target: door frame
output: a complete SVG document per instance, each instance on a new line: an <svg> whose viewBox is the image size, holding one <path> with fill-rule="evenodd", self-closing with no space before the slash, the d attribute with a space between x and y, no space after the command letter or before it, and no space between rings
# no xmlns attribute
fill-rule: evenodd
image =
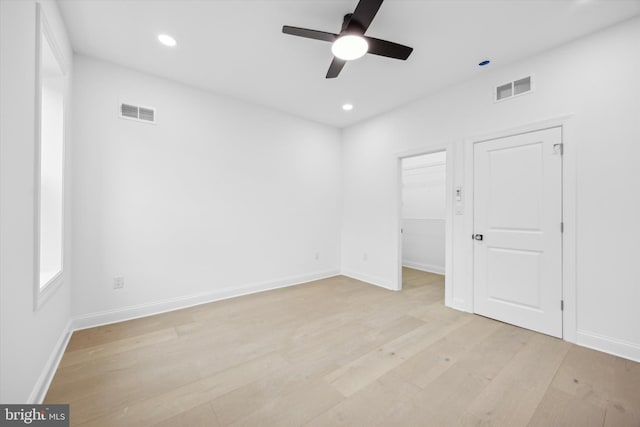
<svg viewBox="0 0 640 427"><path fill-rule="evenodd" d="M448 290L452 288L453 278L453 198L454 176L453 171L454 167L455 143L443 143L426 147L408 150L396 154L396 182L397 248L397 264L398 268L396 286L392 289L398 291L402 290L402 249L403 242L402 225L402 160L407 158L437 153L442 152L446 152L446 180L445 187L446 191L445 210L445 304L450 297Z"/></svg>
<svg viewBox="0 0 640 427"><path fill-rule="evenodd" d="M577 248L576 235L577 227L576 204L577 190L576 143L572 137L573 133L573 127L570 120L574 114L565 114L504 129L476 135L465 139L464 144L464 188L466 188L466 212L464 224L464 235L471 236L473 232L474 222L473 214L474 210L474 144L491 140L558 127L561 129L563 149L562 170L562 219L564 226L562 237L562 299L564 303L564 309L562 313L562 327L563 339L570 342L576 342L577 338L576 279L576 260ZM467 308L470 313L474 311L473 299L474 289L473 240L467 239L465 254L468 261L468 265L466 281L470 284L466 298L469 303Z"/></svg>

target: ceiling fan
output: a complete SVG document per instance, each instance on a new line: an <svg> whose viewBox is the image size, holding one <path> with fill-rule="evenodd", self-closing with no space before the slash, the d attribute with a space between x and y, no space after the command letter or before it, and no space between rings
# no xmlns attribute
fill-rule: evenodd
<svg viewBox="0 0 640 427"><path fill-rule="evenodd" d="M413 50L413 48L388 41L370 37L364 35L384 0L360 0L353 13L345 15L340 33L338 34L284 25L282 31L286 34L330 42L332 43L332 52L334 56L327 73L326 78L336 78L348 60L356 59L367 53L403 60L407 59Z"/></svg>

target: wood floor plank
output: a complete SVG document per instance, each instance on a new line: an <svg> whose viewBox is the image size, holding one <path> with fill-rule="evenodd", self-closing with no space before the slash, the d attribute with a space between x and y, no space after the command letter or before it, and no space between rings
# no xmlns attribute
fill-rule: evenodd
<svg viewBox="0 0 640 427"><path fill-rule="evenodd" d="M84 348L79 348L65 353L61 361L60 366L64 368L71 365L86 362L92 359L100 357L106 357L133 349L147 346L151 343L155 343L173 340L179 337L174 328L168 328L142 335L140 335Z"/></svg>
<svg viewBox="0 0 640 427"><path fill-rule="evenodd" d="M238 421L266 407L272 407L283 396L302 391L308 386L310 381L318 380L324 371L333 367L330 360L314 359L273 373L236 389L213 400L211 404L222 425L228 425Z"/></svg>
<svg viewBox="0 0 640 427"><path fill-rule="evenodd" d="M282 357L274 353L234 367L217 374L198 380L148 399L142 400L82 424L88 426L107 426L111 425L126 426L153 425L208 402L253 380L274 371L281 369L288 364Z"/></svg>
<svg viewBox="0 0 640 427"><path fill-rule="evenodd" d="M589 404L604 408L605 412L605 418L604 425L619 425L640 426L640 364L590 349L574 346L570 350L564 362L561 366L552 383L554 387Z"/></svg>
<svg viewBox="0 0 640 427"><path fill-rule="evenodd" d="M394 372L413 384L423 388L473 350L475 346L486 340L501 327L501 323L480 317L476 317L461 327L454 330L429 347L410 358L396 368Z"/></svg>
<svg viewBox="0 0 640 427"><path fill-rule="evenodd" d="M77 331L73 334L67 347L67 351L71 352L77 349L87 348L128 338L130 338L169 328L174 328L183 324L187 324L193 322L192 316L196 309L195 307L165 313L160 316L151 316Z"/></svg>
<svg viewBox="0 0 640 427"><path fill-rule="evenodd" d="M446 371L422 390L409 402L399 402L389 411L389 415L380 417L373 425L378 426L414 426L418 427L429 426L447 426L460 424L459 418L471 401L490 384L490 380L484 377L478 377L464 369L457 369L453 368Z"/></svg>
<svg viewBox="0 0 640 427"><path fill-rule="evenodd" d="M498 329L463 355L448 368L437 374L426 378L430 381L423 381L421 385L422 389L410 403L411 409L405 410L405 404L399 405L400 410L393 412L393 417L382 417L377 424L381 426L392 425L423 426L426 420L433 426L459 425L463 423L463 415L468 407L528 342L535 333L500 323Z"/></svg>
<svg viewBox="0 0 640 427"><path fill-rule="evenodd" d="M496 426L504 426L527 425L547 390L555 374L570 348L569 344L561 340L536 333L527 344L493 380L489 386L476 398L467 410L467 413L483 419Z"/></svg>
<svg viewBox="0 0 640 427"><path fill-rule="evenodd" d="M358 342L352 339L353 335L349 334L340 341L334 341L333 345L327 346L324 337L318 344L326 344L307 352L306 356L290 367L284 372L278 372L263 379L247 385L225 395L213 401L212 405L224 425L235 421L241 417L258 410L264 406L271 403L281 395L290 393L303 386L311 379L319 379L330 372L378 346L392 337L399 335L403 331L413 330L423 323L414 318L406 317L397 320L378 331L368 331ZM339 328L340 332L349 331L349 328Z"/></svg>
<svg viewBox="0 0 640 427"><path fill-rule="evenodd" d="M426 426L476 425L509 426L640 426L640 364L584 348L507 324L444 307L444 276L404 268L403 292L391 292L342 275L292 287L212 303L74 333L44 402L71 404L71 426L226 426L230 425L293 426Z"/></svg>
<svg viewBox="0 0 640 427"><path fill-rule="evenodd" d="M532 418L528 425L530 427L567 426L568 427L599 427L603 426L605 414L605 409L588 403L580 399L570 395L551 386L534 413Z"/></svg>
<svg viewBox="0 0 640 427"><path fill-rule="evenodd" d="M396 419L399 413L409 410L411 400L421 389L392 374L387 374L376 380L330 409L321 414L305 425L316 427L335 426L364 427L376 425L381 418Z"/></svg>
<svg viewBox="0 0 640 427"><path fill-rule="evenodd" d="M453 323L449 324L434 322L427 323L391 341L327 375L324 379L345 396L349 396L374 381L382 375L403 363L409 358L438 340L471 320L470 318L466 317L460 319Z"/></svg>
<svg viewBox="0 0 640 427"><path fill-rule="evenodd" d="M605 411L605 418L603 424L604 427L640 427L640 407L636 404L633 406L623 406L619 403L612 402L608 402Z"/></svg>
<svg viewBox="0 0 640 427"><path fill-rule="evenodd" d="M298 391L281 396L259 410L240 420L229 425L236 427L247 426L247 427L260 425L273 426L290 427L300 426L339 403L343 398L340 394L322 381L310 381L307 385Z"/></svg>
<svg viewBox="0 0 640 427"><path fill-rule="evenodd" d="M205 403L180 413L153 425L155 427L175 427L179 426L198 427L217 427L221 426L214 412L209 403Z"/></svg>

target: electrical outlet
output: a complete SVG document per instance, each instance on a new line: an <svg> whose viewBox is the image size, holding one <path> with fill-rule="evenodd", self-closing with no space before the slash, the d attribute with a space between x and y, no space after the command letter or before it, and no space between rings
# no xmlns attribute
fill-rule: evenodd
<svg viewBox="0 0 640 427"><path fill-rule="evenodd" d="M367 253L363 253L363 261L367 262L366 261L368 260L368 256Z"/></svg>
<svg viewBox="0 0 640 427"><path fill-rule="evenodd" d="M317 262L320 258L320 254L321 253L317 252L315 253L315 257L314 257Z"/></svg>
<svg viewBox="0 0 640 427"><path fill-rule="evenodd" d="M113 282L113 289L123 289L124 287L124 277L114 277Z"/></svg>

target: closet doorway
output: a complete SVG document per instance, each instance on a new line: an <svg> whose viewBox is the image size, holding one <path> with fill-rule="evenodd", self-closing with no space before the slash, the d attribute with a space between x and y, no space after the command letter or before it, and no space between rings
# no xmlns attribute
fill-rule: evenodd
<svg viewBox="0 0 640 427"><path fill-rule="evenodd" d="M401 287L404 291L433 293L433 298L444 299L444 279L446 260L447 200L447 154L445 150L431 153L417 155L400 159L401 187L401 207L400 211L401 231Z"/></svg>

